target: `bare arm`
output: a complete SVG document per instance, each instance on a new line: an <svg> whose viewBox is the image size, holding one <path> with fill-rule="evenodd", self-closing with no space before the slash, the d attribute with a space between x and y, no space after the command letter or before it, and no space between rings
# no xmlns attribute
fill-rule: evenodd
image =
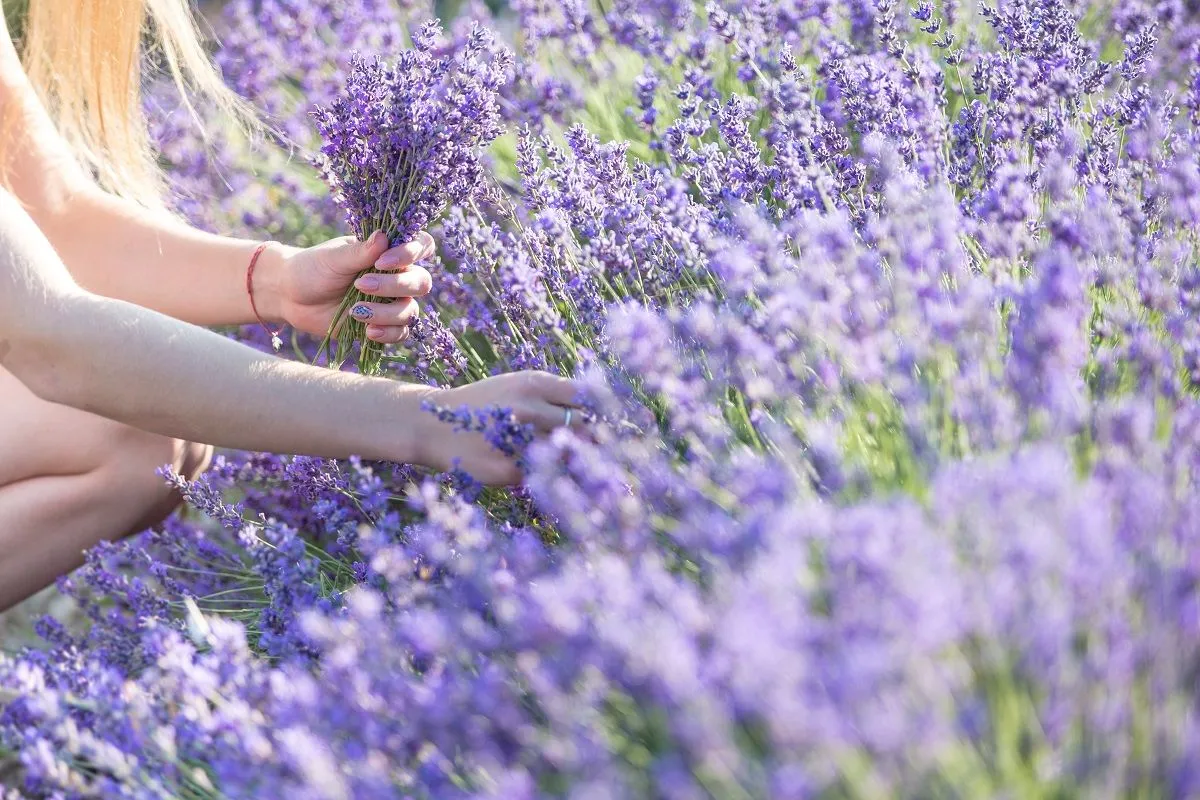
<svg viewBox="0 0 1200 800"><path fill-rule="evenodd" d="M395 460L413 460L416 430L425 417L418 407L428 388L326 370L266 356L207 331L139 307L86 292L75 283L43 235L9 192L0 191L0 363L44 399L77 407L154 432L228 447L340 457L352 454Z"/></svg>
<svg viewBox="0 0 1200 800"><path fill-rule="evenodd" d="M91 294L75 283L47 240L11 194L0 189L0 363L44 400L65 404L164 435L240 449L339 457L358 455L446 469L456 463L486 483L512 483L521 478L514 465L477 434L459 433L420 408L426 398L449 408L498 406L510 409L518 421L546 432L567 422L565 408L578 406L574 382L540 372L508 373L455 389L442 390L330 370L267 356L208 331L132 304Z"/></svg>
<svg viewBox="0 0 1200 800"><path fill-rule="evenodd" d="M123 299L196 324L230 324L253 321L243 286L243 273L256 242L223 237L197 230L164 213L152 211L106 193L78 168L30 84L4 23L0 17L0 119L3 125L3 166L8 185L51 242L75 279L85 288L102 295ZM276 248L263 255L256 277L256 296L261 312L270 319L281 320L284 315L279 303L282 259L289 251L285 248Z"/></svg>
<svg viewBox="0 0 1200 800"><path fill-rule="evenodd" d="M125 300L198 325L242 324L254 321L244 286L246 266L258 242L220 236L195 229L166 214L153 212L103 191L91 184L72 194L68 202L52 212L31 206L29 210L80 285L96 293ZM283 259L297 249L276 245L264 252L254 275L255 296L260 314L273 323L286 321L282 305Z"/></svg>

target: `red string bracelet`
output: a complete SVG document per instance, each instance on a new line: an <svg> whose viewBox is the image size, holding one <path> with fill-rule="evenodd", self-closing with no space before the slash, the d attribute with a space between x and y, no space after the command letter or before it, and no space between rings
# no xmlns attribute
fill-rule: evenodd
<svg viewBox="0 0 1200 800"><path fill-rule="evenodd" d="M253 273L260 256L268 246L276 242L268 241L258 245L250 259L246 275L246 288L252 309L258 322L271 336L271 343L275 351L279 351L282 347L281 330L272 330L263 319L258 310L255 302L252 285Z"/></svg>

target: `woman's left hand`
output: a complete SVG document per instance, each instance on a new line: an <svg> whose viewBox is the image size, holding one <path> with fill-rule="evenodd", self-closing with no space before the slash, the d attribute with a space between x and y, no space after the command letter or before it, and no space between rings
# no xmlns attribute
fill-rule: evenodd
<svg viewBox="0 0 1200 800"><path fill-rule="evenodd" d="M299 330L316 335L324 335L349 287L359 273L373 266L384 273L365 275L354 284L365 294L395 301L356 303L356 318L367 323L367 338L385 343L396 343L407 337L408 327L420 312L417 298L429 293L432 285L431 273L416 263L433 256L436 242L423 230L412 242L389 249L385 235L378 231L363 243L350 236L334 239L313 247L289 251L284 257L281 312L285 320Z"/></svg>

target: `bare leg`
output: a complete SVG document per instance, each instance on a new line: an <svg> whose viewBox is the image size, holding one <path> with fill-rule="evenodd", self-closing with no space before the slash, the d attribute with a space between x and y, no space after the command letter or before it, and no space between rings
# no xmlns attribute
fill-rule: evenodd
<svg viewBox="0 0 1200 800"><path fill-rule="evenodd" d="M169 515L181 500L155 472L166 463L190 477L205 469L211 454L210 448L143 432L95 415L39 400L10 374L0 369L0 609L8 608L81 564L83 551L102 539L115 539L150 527Z"/></svg>

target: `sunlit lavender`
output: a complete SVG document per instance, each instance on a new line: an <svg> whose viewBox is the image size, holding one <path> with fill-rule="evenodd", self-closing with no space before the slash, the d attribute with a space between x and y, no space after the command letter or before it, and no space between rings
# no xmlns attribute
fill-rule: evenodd
<svg viewBox="0 0 1200 800"><path fill-rule="evenodd" d="M474 26L461 47L447 50L439 24L431 21L414 34L412 47L388 63L377 57L352 59L344 90L329 104L312 112L323 144L316 162L338 206L345 212L349 229L364 241L375 231L383 231L393 245L402 245L436 222L448 205L472 206L487 190L480 148L490 144L503 132L496 93L508 81L512 54L494 46L493 36L480 26ZM332 322L327 336L330 364L340 366L358 344L357 368L365 374L379 374L383 344L365 339L365 325L349 315L349 309L366 295L351 287Z"/></svg>
<svg viewBox="0 0 1200 800"><path fill-rule="evenodd" d="M232 2L218 30L226 78L264 113L270 132L255 143L221 130L201 138L159 86L148 97L180 213L209 229L306 243L391 222L398 236L428 225L438 241L434 289L413 340L380 354L395 378L451 386L510 369L539 368L577 377L588 390L588 436L562 431L517 449L526 477L515 489L485 488L463 471L433 475L408 465L225 452L195 484L166 473L193 509L156 530L98 548L58 588L77 602L88 624L38 623L42 646L0 658L0 745L21 760L26 795L154 798L521 798L1196 797L1200 788L1200 11L1183 2L936 2L513 2L499 13L470 2L434 37L429 8L407 2ZM437 197L414 206L388 199L402 145L372 139L370 86L482 113L446 119L445 159L402 175ZM478 67L449 100L437 64ZM316 342L296 336L296 357L313 358ZM251 329L228 334L262 346Z"/></svg>

